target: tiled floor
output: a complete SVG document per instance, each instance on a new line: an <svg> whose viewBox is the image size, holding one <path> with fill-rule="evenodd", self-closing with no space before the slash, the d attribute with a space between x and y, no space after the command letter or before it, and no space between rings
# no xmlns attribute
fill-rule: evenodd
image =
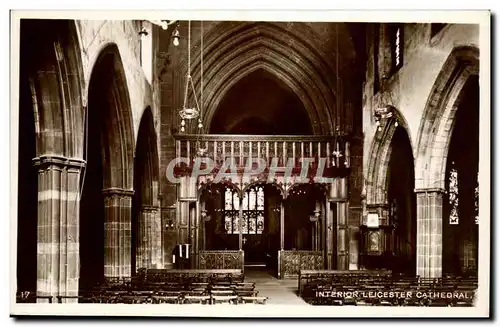
<svg viewBox="0 0 500 327"><path fill-rule="evenodd" d="M249 268L245 267L245 282L255 282L255 290L259 291L259 296L264 296L268 297L267 304L299 304L306 305L308 304L296 295L298 283L296 279L278 279L271 274L273 273L264 269L266 268Z"/></svg>

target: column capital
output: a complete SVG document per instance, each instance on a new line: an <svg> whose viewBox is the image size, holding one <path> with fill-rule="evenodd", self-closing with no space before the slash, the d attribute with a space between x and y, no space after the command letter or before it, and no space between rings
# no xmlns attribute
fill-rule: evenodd
<svg viewBox="0 0 500 327"><path fill-rule="evenodd" d="M105 196L117 196L132 197L134 194L134 190L128 190L120 188L112 187L111 188L107 188L102 190L102 194Z"/></svg>
<svg viewBox="0 0 500 327"><path fill-rule="evenodd" d="M446 190L442 188L416 188L418 189L414 189L414 191L416 194L423 193L438 193L442 194L446 193Z"/></svg>
<svg viewBox="0 0 500 327"><path fill-rule="evenodd" d="M46 154L32 159L33 165L42 168L52 165L58 166L62 168L73 168L80 169L86 166L86 161L80 158L69 158L64 156L56 155Z"/></svg>

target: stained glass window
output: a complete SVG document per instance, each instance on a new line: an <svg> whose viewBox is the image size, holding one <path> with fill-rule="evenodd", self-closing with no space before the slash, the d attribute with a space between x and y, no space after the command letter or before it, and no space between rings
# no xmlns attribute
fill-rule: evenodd
<svg viewBox="0 0 500 327"><path fill-rule="evenodd" d="M400 33L401 29L399 27L396 31L395 44L395 50L394 48L395 54L395 65L398 66L400 65L400 59L401 61L400 54Z"/></svg>
<svg viewBox="0 0 500 327"><path fill-rule="evenodd" d="M233 206L234 210L239 210L240 203L239 198L237 193L235 193L237 192L233 193Z"/></svg>
<svg viewBox="0 0 500 327"><path fill-rule="evenodd" d="M239 234L239 217L237 213L232 219L233 223L233 234Z"/></svg>
<svg viewBox="0 0 500 327"><path fill-rule="evenodd" d="M245 217L247 215L244 215L242 222L241 227L242 234L248 234L248 219L249 218Z"/></svg>
<svg viewBox="0 0 500 327"><path fill-rule="evenodd" d="M232 204L233 194L231 189L227 188L225 191L225 209L228 210L232 210Z"/></svg>
<svg viewBox="0 0 500 327"><path fill-rule="evenodd" d="M402 66L403 62L403 46L404 48L403 40L403 36L404 28L403 24L393 24L390 29L391 36L390 37L392 57L392 68L394 72Z"/></svg>
<svg viewBox="0 0 500 327"><path fill-rule="evenodd" d="M262 187L259 187L257 193L257 210L264 210L264 191Z"/></svg>
<svg viewBox="0 0 500 327"><path fill-rule="evenodd" d="M452 167L450 171L448 182L449 204L450 204L449 225L459 225L459 210L458 206L459 202L458 173L457 169L453 167L454 163L452 163Z"/></svg>
<svg viewBox="0 0 500 327"><path fill-rule="evenodd" d="M242 203L243 218L241 222L241 230L242 234L262 234L264 230L264 188L261 186L257 186L246 191L243 198ZM239 234L239 218L240 200L237 193L232 189L228 187L225 191L225 221L225 229L227 234Z"/></svg>
<svg viewBox="0 0 500 327"><path fill-rule="evenodd" d="M228 215L226 215L225 218L225 229L227 234L231 234L233 233L232 224L232 217Z"/></svg>
<svg viewBox="0 0 500 327"><path fill-rule="evenodd" d="M256 200L256 192L254 191L250 191L246 197L248 200L249 206L248 204L248 209L251 210L255 210Z"/></svg>
<svg viewBox="0 0 500 327"><path fill-rule="evenodd" d="M257 217L257 234L262 234L264 229L264 218L263 214L259 214Z"/></svg>
<svg viewBox="0 0 500 327"><path fill-rule="evenodd" d="M248 234L256 234L257 229L256 226L256 219L250 218L248 220Z"/></svg>
<svg viewBox="0 0 500 327"><path fill-rule="evenodd" d="M394 198L391 204L391 209L390 213L391 219L393 225L397 225L398 223L397 206L397 202Z"/></svg>

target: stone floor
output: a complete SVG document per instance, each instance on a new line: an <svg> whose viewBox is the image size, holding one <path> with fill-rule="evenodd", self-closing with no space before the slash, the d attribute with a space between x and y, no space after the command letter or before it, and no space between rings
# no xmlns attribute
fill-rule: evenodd
<svg viewBox="0 0 500 327"><path fill-rule="evenodd" d="M252 267L245 267L245 282L255 282L255 290L259 291L259 296L264 296L268 297L267 304L298 304L307 305L307 303L300 298L296 293L298 284L297 279L278 279L274 276L272 271L268 271L263 267L256 268Z"/></svg>

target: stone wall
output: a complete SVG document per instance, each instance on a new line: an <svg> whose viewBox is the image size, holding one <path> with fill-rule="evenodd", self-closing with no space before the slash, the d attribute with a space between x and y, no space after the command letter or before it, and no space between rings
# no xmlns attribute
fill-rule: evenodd
<svg viewBox="0 0 500 327"><path fill-rule="evenodd" d="M152 86L148 81L142 68L140 59L141 49L140 21L126 20L81 20L76 22L82 57L83 70L85 79L84 90L84 98L86 99L88 95L88 88L94 65L102 49L111 44L116 44L119 51L125 72L130 101L132 112L134 135L134 140L136 140L140 121L144 110L149 106L153 107L154 104L153 99Z"/></svg>
<svg viewBox="0 0 500 327"><path fill-rule="evenodd" d="M366 196L368 208L373 210L387 206L387 179L392 137L396 128L396 122L407 131L412 150L415 170L416 214L416 232L417 274L424 277L442 277L442 210L444 187L444 166L448 153L447 143L451 135L451 129L453 124L456 101L463 85L469 76L478 74L479 25L447 24L438 32L433 35L431 31L432 24L403 24L403 63L399 69L391 72L391 51L387 24L372 24L367 34L367 48L368 58L363 96L363 113L364 153L363 168L367 192ZM379 92L374 95L374 30L380 25L379 74L381 83ZM380 130L378 132L373 110L382 105L395 107L394 117L380 122ZM388 213L382 213L382 218L386 220Z"/></svg>
<svg viewBox="0 0 500 327"><path fill-rule="evenodd" d="M388 90L391 94L393 105L401 114L407 125L409 136L414 154L416 155L416 142L423 114L429 94L444 63L454 48L460 46L474 46L479 47L479 25L449 24L431 38L431 24L404 24L404 43L403 66L393 75L388 80ZM368 51L366 75L363 94L364 169L366 173L370 149L375 138L376 128L373 112L380 100L380 92L374 95L373 44L373 25L367 34L367 45ZM380 44L379 67L384 68L384 58L387 58L389 44L382 39ZM382 27L381 36L384 29Z"/></svg>

